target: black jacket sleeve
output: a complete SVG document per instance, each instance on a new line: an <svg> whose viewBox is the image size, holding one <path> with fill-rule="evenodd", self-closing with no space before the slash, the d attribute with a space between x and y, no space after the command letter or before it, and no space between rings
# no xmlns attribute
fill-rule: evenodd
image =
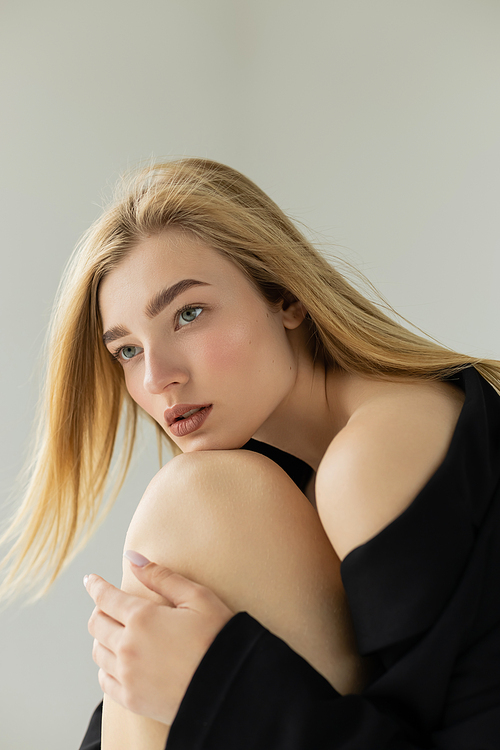
<svg viewBox="0 0 500 750"><path fill-rule="evenodd" d="M329 683L302 658L250 616L243 612L238 614L225 626L208 651L187 691L171 729L167 745L168 750L293 750L331 750L336 747L345 750L367 750L379 748L408 750L412 747L402 736L397 723L388 715L381 714L375 706L359 696L340 696Z"/></svg>
<svg viewBox="0 0 500 750"><path fill-rule="evenodd" d="M205 656L185 695L170 731L165 750L500 750L500 692L498 688L498 667L500 663L500 630L495 632L495 658L489 670L489 679L496 691L485 698L480 694L472 717L465 706L462 719L429 733L418 728L419 722L397 701L397 695L390 698L374 695L339 695L330 684L303 659L246 613L238 613L221 631Z"/></svg>
<svg viewBox="0 0 500 750"><path fill-rule="evenodd" d="M89 723L86 733L79 750L100 750L101 746L101 732L102 710L102 701L97 707L94 712Z"/></svg>

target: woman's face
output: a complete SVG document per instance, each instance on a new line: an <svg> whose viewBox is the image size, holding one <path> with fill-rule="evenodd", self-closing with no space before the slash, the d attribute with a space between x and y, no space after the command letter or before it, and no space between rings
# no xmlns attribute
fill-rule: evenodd
<svg viewBox="0 0 500 750"><path fill-rule="evenodd" d="M299 326L304 317L298 302L285 309L271 310L261 295L234 264L193 236L178 229L170 229L142 242L134 248L121 264L104 278L98 293L105 344L123 368L127 389L134 401L155 419L184 452L241 447L273 414L291 393L296 378L296 357L289 340L289 330Z"/></svg>

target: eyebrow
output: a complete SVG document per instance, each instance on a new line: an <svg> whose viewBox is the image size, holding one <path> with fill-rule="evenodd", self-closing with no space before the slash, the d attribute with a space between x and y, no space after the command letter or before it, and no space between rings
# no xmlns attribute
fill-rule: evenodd
<svg viewBox="0 0 500 750"><path fill-rule="evenodd" d="M179 295L188 289L194 286L202 286L209 285L205 282L199 281L192 279L184 279L171 286L164 289L154 296L147 305L145 310L146 314L149 318L154 318Z"/></svg>
<svg viewBox="0 0 500 750"><path fill-rule="evenodd" d="M103 337L103 341L105 345L117 339L121 338L130 334L128 330L122 326L115 326L104 333Z"/></svg>
<svg viewBox="0 0 500 750"><path fill-rule="evenodd" d="M153 296L153 297L147 304L145 310L147 317L154 318L178 296L188 289L194 286L205 286L209 283L191 279L184 279L162 290ZM130 335L130 332L123 325L118 325L105 332L103 336L103 341L105 345L117 339Z"/></svg>

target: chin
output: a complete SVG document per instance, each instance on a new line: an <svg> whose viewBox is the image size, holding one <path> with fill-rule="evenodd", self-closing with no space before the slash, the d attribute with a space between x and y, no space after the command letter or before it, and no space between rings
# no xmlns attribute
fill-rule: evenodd
<svg viewBox="0 0 500 750"><path fill-rule="evenodd" d="M182 442L176 443L183 453L188 453L202 451L231 450L235 450L243 448L246 443L250 440L251 435L247 437L235 436L233 437L228 435L221 437L217 437L208 435L202 436L195 436L194 434L185 438Z"/></svg>

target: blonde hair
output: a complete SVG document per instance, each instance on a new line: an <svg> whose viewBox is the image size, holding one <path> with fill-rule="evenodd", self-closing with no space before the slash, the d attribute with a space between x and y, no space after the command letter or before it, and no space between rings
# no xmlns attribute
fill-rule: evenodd
<svg viewBox="0 0 500 750"><path fill-rule="evenodd" d="M126 391L121 368L111 358L104 345L97 298L99 284L141 240L168 227L182 227L235 263L260 290L271 306L282 300L300 299L307 310L313 354L330 366L381 378L412 378L441 379L472 365L494 386L500 389L500 362L461 355L411 332L390 317L358 291L326 261L274 202L249 179L225 165L194 158L153 165L129 180L106 211L89 230L71 260L60 286L50 329L46 383L38 421L37 446L31 462L25 498L2 541L17 539L3 563L10 566L0 590L2 597L14 594L23 586L44 583L42 594L92 533L119 491L131 459L139 410ZM110 500L103 501L121 415L124 419L124 437Z"/></svg>

